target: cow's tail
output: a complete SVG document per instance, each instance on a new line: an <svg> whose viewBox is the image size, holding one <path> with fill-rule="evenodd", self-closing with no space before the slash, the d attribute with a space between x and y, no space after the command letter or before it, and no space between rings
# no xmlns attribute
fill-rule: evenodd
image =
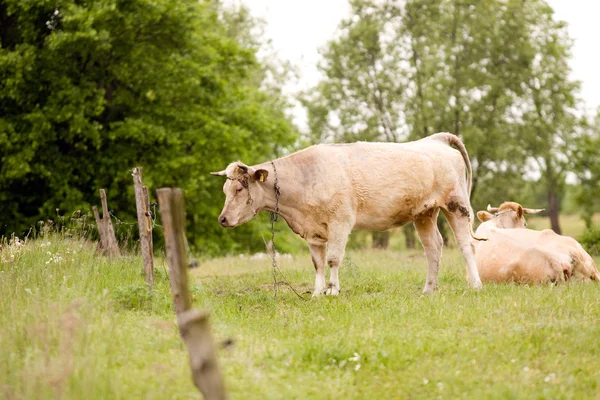
<svg viewBox="0 0 600 400"><path fill-rule="evenodd" d="M462 156L466 167L467 175L467 189L469 200L471 195L472 179L472 170L470 160L466 149L462 141L456 135L446 132L442 132L431 135L427 138L429 138L441 141L451 146L455 146Z"/></svg>
<svg viewBox="0 0 600 400"><path fill-rule="evenodd" d="M428 138L444 142L448 145L456 147L461 154L466 167L467 175L467 193L469 201L469 206L471 223L473 223L474 216L470 204L470 200L472 185L472 169L469 157L466 148L463 143L459 137L451 133L445 132L440 132L442 133L437 133L430 136ZM472 238L478 241L487 241L487 238L480 238L476 237L471 229L470 233Z"/></svg>

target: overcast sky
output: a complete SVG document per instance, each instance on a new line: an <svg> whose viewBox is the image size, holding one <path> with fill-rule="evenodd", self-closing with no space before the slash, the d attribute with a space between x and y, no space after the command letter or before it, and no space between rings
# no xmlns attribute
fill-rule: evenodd
<svg viewBox="0 0 600 400"><path fill-rule="evenodd" d="M245 3L254 15L267 21L266 34L273 42L274 47L281 57L290 61L297 67L300 73L300 81L289 85L289 91L308 88L316 84L320 77L317 67L319 56L318 50L335 34L337 26L341 19L350 14L348 0L228 0L229 3ZM582 81L581 95L589 107L600 107L600 0L546 0L556 12L556 18L567 22L570 35L575 40L571 62L572 78ZM305 115L298 107L294 112L295 120L301 127L305 127Z"/></svg>

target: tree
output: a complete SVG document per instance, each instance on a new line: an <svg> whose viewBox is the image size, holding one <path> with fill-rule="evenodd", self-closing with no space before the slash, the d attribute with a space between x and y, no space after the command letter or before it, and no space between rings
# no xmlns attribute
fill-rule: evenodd
<svg viewBox="0 0 600 400"><path fill-rule="evenodd" d="M223 202L219 187L223 184L208 175L208 171L222 169L225 164L239 158L252 162L269 158L296 139L296 132L284 113L285 101L272 90L263 90L262 67L256 56L257 47L244 42L231 31L220 5L212 1L176 0L102 0L84 3L75 0L47 1L0 0L0 198L3 233L20 232L41 219L53 217L58 207L63 212L88 209L96 200L97 189L107 188L110 203L122 218L135 215L130 170L137 165L145 166L145 181L150 187L177 186L184 188L187 197L189 229L193 244L213 253L252 246L246 238L254 227L248 226L226 235L215 221Z"/></svg>
<svg viewBox="0 0 600 400"><path fill-rule="evenodd" d="M569 140L579 123L572 115L577 84L568 79L568 60L570 44L562 23L553 20L551 8L542 0L528 2L489 0L471 3L458 0L406 1L383 0L379 1L353 0L352 16L340 24L340 34L324 48L322 67L324 78L305 100L313 140L414 140L443 130L460 135L469 151L473 166L472 204L479 210L489 203L511 199L519 201L526 171L534 161L546 188L553 228L559 230L557 223L558 207L555 199L560 191L568 165L564 162L570 149L555 144ZM543 139L547 145L541 148L535 142ZM540 112L527 105L538 103Z"/></svg>
<svg viewBox="0 0 600 400"><path fill-rule="evenodd" d="M533 160L541 175L540 181L544 186L547 197L547 209L552 229L560 235L561 231L558 217L559 213L559 203L564 192L566 173L570 166L569 156L574 150L577 130L583 126L584 122L576 116L576 92L580 84L569 79L570 69L568 63L569 53L572 43L568 36L565 23L553 21L553 10L543 3L532 7L532 2L525 5L525 14L531 23L529 37L536 54L531 66L531 74L525 85L522 108L523 112L520 138L528 157Z"/></svg>
<svg viewBox="0 0 600 400"><path fill-rule="evenodd" d="M405 89L403 81L397 77L402 73L399 68L400 56L399 49L392 43L388 43L382 36L393 15L378 3L360 0L355 0L351 2L353 17L343 20L340 24L340 34L338 38L329 42L323 52L323 61L319 67L326 78L317 86L316 91L310 91L300 100L308 110L308 123L311 131L309 139L313 142L344 142L362 140L372 141L377 140L397 142L406 137L407 132L402 130L401 111ZM373 247L386 249L389 242L389 233L373 232ZM404 229L408 246L414 247L414 228L410 226Z"/></svg>
<svg viewBox="0 0 600 400"><path fill-rule="evenodd" d="M596 112L595 118L591 118L585 129L581 132L577 140L576 150L572 154L571 161L573 164L573 169L577 174L579 182L579 189L575 199L582 211L582 216L588 230L592 229L593 225L592 217L596 211L600 210L600 155L598 151L600 148L600 107Z"/></svg>

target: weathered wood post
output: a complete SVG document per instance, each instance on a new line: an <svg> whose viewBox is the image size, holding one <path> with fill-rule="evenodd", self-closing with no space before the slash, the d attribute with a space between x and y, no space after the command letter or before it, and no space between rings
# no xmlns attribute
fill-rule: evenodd
<svg viewBox="0 0 600 400"><path fill-rule="evenodd" d="M96 205L92 207L97 226L98 231L100 238L100 248L102 252L106 252L108 248L107 237L105 226L104 222L99 215L98 209Z"/></svg>
<svg viewBox="0 0 600 400"><path fill-rule="evenodd" d="M100 241L102 252L109 256L120 256L120 251L110 216L109 210L107 204L106 193L104 189L100 189L100 196L102 208L102 218L100 218L97 207L93 206L94 217L95 217L101 241Z"/></svg>
<svg viewBox="0 0 600 400"><path fill-rule="evenodd" d="M154 277L153 258L152 223L150 213L148 193L148 188L142 185L142 168L138 167L133 169L133 177L136 202L137 216L140 238L144 272L145 277L145 281L151 291L153 288Z"/></svg>
<svg viewBox="0 0 600 400"><path fill-rule="evenodd" d="M180 333L188 348L193 381L196 386L207 400L221 400L226 398L224 383L217 361L215 348L210 328L208 310L191 310L191 302L188 289L188 280L187 276L188 266L187 254L185 246L185 209L183 191L180 189L162 188L157 190L157 194L163 227L171 287L175 305Z"/></svg>

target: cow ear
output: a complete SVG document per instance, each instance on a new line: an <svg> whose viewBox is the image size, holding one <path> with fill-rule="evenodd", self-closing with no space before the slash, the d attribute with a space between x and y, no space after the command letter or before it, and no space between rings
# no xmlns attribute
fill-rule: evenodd
<svg viewBox="0 0 600 400"><path fill-rule="evenodd" d="M478 219L482 222L485 222L491 220L493 217L493 215L486 211L481 211L477 212L477 214Z"/></svg>
<svg viewBox="0 0 600 400"><path fill-rule="evenodd" d="M520 219L523 217L524 213L523 207L520 204L517 209L517 218Z"/></svg>
<svg viewBox="0 0 600 400"><path fill-rule="evenodd" d="M261 182L265 182L267 179L268 175L268 171L264 169L260 169L254 172L254 179L257 181Z"/></svg>

